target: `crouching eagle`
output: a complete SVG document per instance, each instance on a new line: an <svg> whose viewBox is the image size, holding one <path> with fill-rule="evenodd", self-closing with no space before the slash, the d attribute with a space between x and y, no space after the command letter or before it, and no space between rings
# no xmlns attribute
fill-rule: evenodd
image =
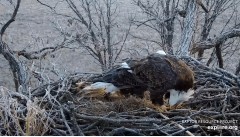
<svg viewBox="0 0 240 137"><path fill-rule="evenodd" d="M194 78L193 71L181 60L176 57L171 55L166 55L165 51L159 51L150 55L145 58L136 60L129 60L125 62L113 69L106 73L100 78L95 80L93 84L85 88L84 90L103 88L105 89L107 93L112 93L119 90L121 94L133 94L143 98L144 91L148 90L150 93L150 98L153 104L163 105L163 99L165 94L169 99L169 105L172 106L182 102L188 100L194 92L193 90Z"/></svg>

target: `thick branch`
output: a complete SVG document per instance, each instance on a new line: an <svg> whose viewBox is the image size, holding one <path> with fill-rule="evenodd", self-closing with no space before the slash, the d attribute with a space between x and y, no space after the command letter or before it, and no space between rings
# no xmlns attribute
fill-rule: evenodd
<svg viewBox="0 0 240 137"><path fill-rule="evenodd" d="M196 47L193 49L193 53L195 53L200 49L209 49L214 47L218 45L222 45L227 39L236 37L240 37L240 29L238 29L234 28L224 33L212 40L201 41L201 42L196 43Z"/></svg>
<svg viewBox="0 0 240 137"><path fill-rule="evenodd" d="M18 56L22 56L25 57L25 58L30 60L35 59L39 59L43 58L49 54L54 52L60 49L64 48L65 43L66 39L64 39L64 40L61 44L56 46L57 47L50 47L42 48L42 49L38 51L28 52L24 50L18 51L14 51Z"/></svg>
<svg viewBox="0 0 240 137"><path fill-rule="evenodd" d="M14 11L10 20L5 24L4 25L2 28L0 33L1 37L2 37L5 31L10 24L15 21L15 18L17 14L21 1L22 0L18 0L17 3L16 7Z"/></svg>
<svg viewBox="0 0 240 137"><path fill-rule="evenodd" d="M221 0L217 0L219 1L216 1L210 4L209 0L207 3L207 5L210 7L214 6L212 11L212 15L211 13L205 14L205 18L202 33L201 31L201 36L200 41L205 41L208 37L213 25L213 23L215 23L216 18L223 12L224 8L224 4L228 3L230 1ZM203 56L204 52L204 49L200 49L198 54L198 59L201 60ZM227 25L232 18L232 15L228 20L225 26ZM197 0L197 3L201 2L201 0ZM233 15L234 11L232 14Z"/></svg>

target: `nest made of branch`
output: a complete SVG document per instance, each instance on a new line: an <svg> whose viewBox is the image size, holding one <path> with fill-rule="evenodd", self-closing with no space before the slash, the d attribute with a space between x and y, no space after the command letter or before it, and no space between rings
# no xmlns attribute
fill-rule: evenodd
<svg viewBox="0 0 240 137"><path fill-rule="evenodd" d="M0 98L1 96L0 107L1 111L0 116L0 131L1 135L240 135L239 130L234 130L240 125L236 120L240 119L240 105L239 77L224 70L220 69L210 69L192 58L184 58L185 62L195 71L195 93L194 98L185 103L184 107L180 109L171 110L167 112L161 113L155 110L153 105L145 99L136 98L132 96L124 98L112 100L108 100L91 98L84 98L79 95L76 83L80 81L85 81L93 76L85 75L72 75L56 82L44 85L34 90L29 94L26 95L12 91L0 86ZM208 127L221 127L232 127L232 129L213 129ZM220 123L216 122L221 120L226 120Z"/></svg>

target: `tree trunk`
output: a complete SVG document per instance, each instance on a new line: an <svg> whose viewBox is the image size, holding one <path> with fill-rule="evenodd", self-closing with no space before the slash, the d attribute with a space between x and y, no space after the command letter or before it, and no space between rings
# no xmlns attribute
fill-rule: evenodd
<svg viewBox="0 0 240 137"><path fill-rule="evenodd" d="M170 19L163 25L164 24L160 25L162 27L163 33L162 31L164 37L163 39L165 47L167 53L173 55L173 45L172 47L173 40L174 24L176 8L175 7L175 1L171 1L173 2L170 4L170 0L166 1L166 7L164 10L163 8L165 19Z"/></svg>
<svg viewBox="0 0 240 137"><path fill-rule="evenodd" d="M16 57L15 55L11 53L11 51L7 48L6 44L2 41L0 43L0 52L8 62L10 66L10 68L13 74L14 78L15 87L17 92L18 92L20 87L22 88L22 92L27 92L27 72L22 68L24 68L20 62Z"/></svg>
<svg viewBox="0 0 240 137"><path fill-rule="evenodd" d="M223 68L223 60L222 56L221 45L219 44L220 45L216 45L215 49L216 47L216 55L218 60L219 68Z"/></svg>
<svg viewBox="0 0 240 137"><path fill-rule="evenodd" d="M196 21L196 0L189 0L188 3L187 13L184 23L184 27L182 35L178 49L176 54L180 56L188 56L188 52L190 47L191 42L194 31L194 29Z"/></svg>
<svg viewBox="0 0 240 137"><path fill-rule="evenodd" d="M11 18L10 18L6 24L5 23L1 29L0 35L1 33L0 42L0 52L8 62L10 66L10 68L13 74L14 78L14 80L16 91L20 91L19 90L21 87L21 91L26 93L27 91L27 73L24 69L23 65L21 63L17 58L16 55L13 54L12 50L8 47L6 43L2 41L2 37L5 31L9 26L11 23L15 21L15 18L17 14L20 4L21 0L18 0L15 8Z"/></svg>

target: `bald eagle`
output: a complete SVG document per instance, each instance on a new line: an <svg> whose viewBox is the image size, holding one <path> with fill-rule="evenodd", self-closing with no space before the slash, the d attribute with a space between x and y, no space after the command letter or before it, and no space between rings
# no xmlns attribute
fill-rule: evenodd
<svg viewBox="0 0 240 137"><path fill-rule="evenodd" d="M133 60L131 59L125 62L113 69L106 73L100 78L96 79L93 84L85 88L84 90L103 88L105 89L107 93L112 93L118 91L122 94L131 94L136 95L143 98L143 94L147 89L150 93L150 98L153 104L163 105L163 98L165 94L169 99L169 105L172 106L183 102L188 100L192 96L194 92L193 88L194 76L193 72L183 61L172 55L168 55L163 51L161 50L144 58L140 59Z"/></svg>

